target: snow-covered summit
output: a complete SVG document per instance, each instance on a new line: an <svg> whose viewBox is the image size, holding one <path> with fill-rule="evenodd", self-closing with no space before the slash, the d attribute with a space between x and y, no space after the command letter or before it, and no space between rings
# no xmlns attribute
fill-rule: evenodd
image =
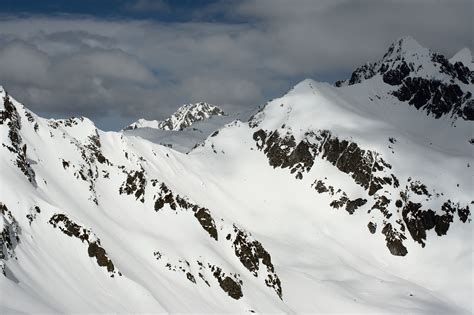
<svg viewBox="0 0 474 315"><path fill-rule="evenodd" d="M191 104L186 104L182 106L174 113L169 117L162 121L140 119L123 129L128 130L146 127L165 130L182 130L192 125L193 123L207 119L213 116L217 116L224 115L224 112L219 107L203 102Z"/></svg>
<svg viewBox="0 0 474 315"><path fill-rule="evenodd" d="M474 62L472 54L472 52L466 47L459 51L450 59L449 60L450 63L455 64L456 62L460 62L470 69L472 71L474 71Z"/></svg>
<svg viewBox="0 0 474 315"><path fill-rule="evenodd" d="M474 91L474 73L471 69L472 64L465 64L467 52L462 52L457 58L449 60L442 55L422 46L411 37L404 37L394 42L380 60L373 63L368 63L356 69L348 80L338 81L334 85L341 87L360 84L364 82L377 91L377 97L384 97L389 96L423 111L436 118L447 116L455 120L459 118L467 120L474 120L474 102L472 98Z"/></svg>

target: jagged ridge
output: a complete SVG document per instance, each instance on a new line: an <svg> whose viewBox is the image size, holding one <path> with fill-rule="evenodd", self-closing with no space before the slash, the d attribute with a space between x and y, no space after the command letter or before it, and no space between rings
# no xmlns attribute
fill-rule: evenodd
<svg viewBox="0 0 474 315"><path fill-rule="evenodd" d="M144 127L155 128L165 130L182 130L192 125L193 123L207 119L213 116L217 116L224 115L224 112L216 106L203 102L192 104L186 104L182 106L174 113L163 121L148 121L144 119L141 119L123 129L126 130L131 130Z"/></svg>

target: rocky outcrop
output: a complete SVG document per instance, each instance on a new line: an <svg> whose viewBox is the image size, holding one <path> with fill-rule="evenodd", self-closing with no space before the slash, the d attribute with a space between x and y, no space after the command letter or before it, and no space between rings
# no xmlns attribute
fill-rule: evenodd
<svg viewBox="0 0 474 315"><path fill-rule="evenodd" d="M117 271L112 261L105 250L102 246L99 238L98 238L88 229L71 220L66 214L55 214L50 218L49 222L53 227L58 229L68 236L79 239L82 243L86 243L88 245L88 249L87 249L89 257L94 258L98 266L106 268L112 278L115 274L122 275L119 271Z"/></svg>
<svg viewBox="0 0 474 315"><path fill-rule="evenodd" d="M173 260L164 253L156 250L153 254L156 260L162 264L169 271L180 273L192 284L196 285L198 280L199 279L209 287L214 286L216 281L221 289L230 297L236 300L240 299L243 295L242 287L243 283L239 274L224 271L222 267L210 262L206 262L201 258L189 261L184 259ZM211 279L214 278L215 282Z"/></svg>
<svg viewBox="0 0 474 315"><path fill-rule="evenodd" d="M36 176L30 161L27 157L27 145L24 144L20 133L21 129L21 118L16 108L6 93L3 100L3 105L4 109L0 111L0 125L6 125L8 129L8 137L11 143L1 143L5 147L16 156L15 164L33 185L36 187Z"/></svg>
<svg viewBox="0 0 474 315"><path fill-rule="evenodd" d="M135 196L136 200L140 200L143 204L145 200L145 195L146 181L143 168L139 171L132 171L128 172L124 171L127 175L126 181L123 183L119 189L119 194L125 194L129 195L133 194Z"/></svg>
<svg viewBox="0 0 474 315"><path fill-rule="evenodd" d="M0 270L5 277L6 275L6 264L7 260L12 259L16 259L15 249L20 242L21 229L16 219L6 205L0 202L0 212L1 218L3 222L3 228L0 232Z"/></svg>
<svg viewBox="0 0 474 315"><path fill-rule="evenodd" d="M309 172L318 158L328 161L340 171L351 176L355 184L363 187L369 198L356 196L351 198L342 190L317 179L312 184L316 192L329 195L331 199L329 206L338 209L344 209L350 214L354 214L358 209L364 207L371 199L372 205L367 211L368 215L375 210L380 212L384 218L382 222L368 222L369 233L375 234L377 225L381 226L381 232L384 236L388 248L391 254L404 257L408 252L404 244L408 236L425 247L426 231L434 229L437 235L441 236L446 234L456 215L459 220L464 223L469 221L470 211L469 206L451 202L450 200L442 201L443 206L437 211L428 209L424 211L421 203L413 201L418 197L424 197L427 201L434 199L441 201L444 195L436 192L430 192L426 185L409 177L404 188L400 188L400 181L392 172L392 167L378 152L363 149L355 142L335 137L328 130L310 131L306 132L304 137L298 144L290 131L282 137L279 131L266 131L259 128L253 135L257 150L261 150L268 158L269 163L272 167L287 168L293 173L297 172L296 179L302 179L304 173ZM397 191L401 198L392 202L393 197L390 191ZM403 220L393 214L400 213ZM394 138L390 143L395 143Z"/></svg>
<svg viewBox="0 0 474 315"><path fill-rule="evenodd" d="M282 298L282 291L280 279L276 274L271 258L270 254L265 250L260 242L252 238L251 235L234 225L233 227L235 235L228 234L227 239L232 241L235 254L240 260L241 262L255 277L259 277L260 265L263 264L266 268L267 277L265 279L265 283L268 287L273 288L280 298Z"/></svg>

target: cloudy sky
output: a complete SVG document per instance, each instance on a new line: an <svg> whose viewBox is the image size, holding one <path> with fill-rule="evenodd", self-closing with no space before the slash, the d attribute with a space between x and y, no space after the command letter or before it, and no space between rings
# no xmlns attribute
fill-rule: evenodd
<svg viewBox="0 0 474 315"><path fill-rule="evenodd" d="M86 116L94 120L98 126L106 130L117 130L138 118L161 119L170 114L181 104L202 101L219 105L228 111L239 111L258 106L267 100L281 95L299 81L307 77L331 82L348 76L355 67L368 61L374 61L381 57L391 43L401 36L411 35L423 45L448 56L465 47L472 49L474 0L360 0L303 0L299 1L269 0L218 1L188 0L177 1L155 0L77 0L0 0L0 83L15 97L35 112L46 117Z"/></svg>

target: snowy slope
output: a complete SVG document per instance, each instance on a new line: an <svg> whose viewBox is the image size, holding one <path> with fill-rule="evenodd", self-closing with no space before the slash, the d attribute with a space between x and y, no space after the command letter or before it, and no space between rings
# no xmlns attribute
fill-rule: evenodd
<svg viewBox="0 0 474 315"><path fill-rule="evenodd" d="M191 126L193 123L207 119L213 116L219 116L224 115L224 112L216 106L202 102L192 104L186 104L182 106L174 113L163 121L154 120L150 121L144 119L140 119L123 129L126 130L133 130L139 128L152 128L166 130L172 130L176 131L184 129Z"/></svg>
<svg viewBox="0 0 474 315"><path fill-rule="evenodd" d="M1 165L0 214L2 268L5 276L0 279L0 312L196 312L427 313L472 313L472 228L470 208L472 204L472 123L464 114L466 102L439 116L432 115L433 98L418 108L392 94L400 87L385 82L379 72L355 82L340 83L338 87L305 79L285 95L268 103L248 121L236 120L220 128L187 154L131 134L99 131L89 119L47 120L37 116L1 91L0 116ZM465 96L474 86L442 72L425 49L414 47L425 69L404 77L432 78L445 84L453 80Z"/></svg>
<svg viewBox="0 0 474 315"><path fill-rule="evenodd" d="M186 153L192 150L197 145L201 143L212 134L229 123L237 119L246 121L255 112L253 110L240 113L221 115L215 115L203 120L197 121L188 127L180 130L161 130L160 128L152 127L143 127L132 129L126 129L122 131L125 136L137 136L155 143L169 147L180 152Z"/></svg>

